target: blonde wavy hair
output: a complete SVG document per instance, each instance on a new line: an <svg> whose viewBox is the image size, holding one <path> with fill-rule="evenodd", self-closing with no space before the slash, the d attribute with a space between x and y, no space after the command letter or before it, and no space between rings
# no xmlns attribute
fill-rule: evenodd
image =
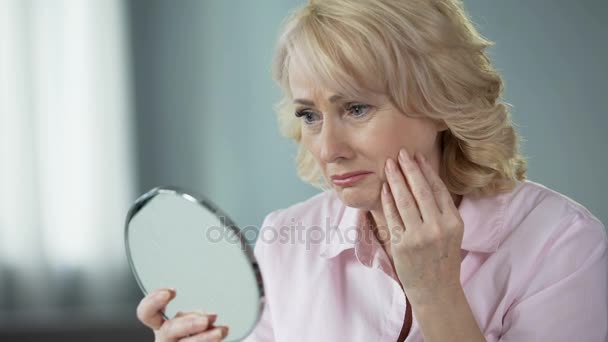
<svg viewBox="0 0 608 342"><path fill-rule="evenodd" d="M512 190L517 181L526 179L527 162L519 151L520 137L515 130L506 103L501 100L503 85L501 77L491 64L484 49L495 44L479 34L466 14L460 0L317 0L293 10L285 20L277 45L272 67L273 78L283 90L284 97L275 105L281 135L295 141L299 145L296 160L298 176L304 181L323 190L330 189L311 153L301 145L301 121L294 116L294 105L289 85L288 70L290 61L297 59L300 65L315 82L330 89L338 89L347 96L359 97L364 90L386 94L402 113L410 117L425 117L448 127L441 134L442 153L440 176L453 194L488 195Z"/></svg>

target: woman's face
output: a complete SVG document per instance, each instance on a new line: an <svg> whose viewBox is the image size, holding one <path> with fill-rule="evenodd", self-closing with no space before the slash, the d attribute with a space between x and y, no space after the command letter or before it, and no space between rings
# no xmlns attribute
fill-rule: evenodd
<svg viewBox="0 0 608 342"><path fill-rule="evenodd" d="M392 105L388 97L382 94L368 93L365 99L344 97L334 91L317 87L296 65L289 69L290 86L294 101L296 112L300 115L302 136L301 144L311 152L323 173L326 180L334 189L345 205L368 210L377 210L381 208L380 195L382 184L386 179L385 172L385 165L387 158L396 159L401 148L405 148L412 157L414 152L420 152L425 155L437 173L440 160L439 128L428 119L409 118ZM333 181L331 177L354 172L367 172L368 174L353 182L342 184Z"/></svg>

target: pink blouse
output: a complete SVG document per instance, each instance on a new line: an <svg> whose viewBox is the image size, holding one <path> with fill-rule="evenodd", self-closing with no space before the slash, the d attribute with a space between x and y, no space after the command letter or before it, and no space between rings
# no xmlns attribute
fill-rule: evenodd
<svg viewBox="0 0 608 342"><path fill-rule="evenodd" d="M464 196L458 208L465 224L462 246L461 283L470 306L478 324L487 341L606 341L608 334L608 238L603 224L584 207L570 198L533 181L524 180L511 192L478 199ZM400 333L406 309L406 299L386 253L370 232L365 211L345 206L334 191L325 191L290 207L273 211L265 217L254 251L263 276L266 296L264 311L256 327L244 341L318 342L327 341L396 341ZM407 342L424 341L414 314Z"/></svg>

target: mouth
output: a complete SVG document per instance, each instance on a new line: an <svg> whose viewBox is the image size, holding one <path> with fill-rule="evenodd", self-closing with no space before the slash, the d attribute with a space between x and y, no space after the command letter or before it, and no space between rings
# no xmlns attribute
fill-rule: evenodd
<svg viewBox="0 0 608 342"><path fill-rule="evenodd" d="M358 172L353 172L340 175L335 175L331 177L333 184L340 186L350 186L360 181L373 172L365 171L356 171Z"/></svg>

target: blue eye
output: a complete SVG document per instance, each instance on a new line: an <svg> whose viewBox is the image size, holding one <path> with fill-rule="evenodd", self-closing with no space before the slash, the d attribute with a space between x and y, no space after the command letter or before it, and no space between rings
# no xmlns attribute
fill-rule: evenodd
<svg viewBox="0 0 608 342"><path fill-rule="evenodd" d="M348 111L353 114L356 118L359 118L365 116L369 111L371 106L364 104L355 104L348 106Z"/></svg>
<svg viewBox="0 0 608 342"><path fill-rule="evenodd" d="M314 123L314 119L311 117L317 114L313 112L308 110L304 110L302 111L296 111L295 116L299 118L300 117L304 117L303 121L304 119L305 124L310 125Z"/></svg>

